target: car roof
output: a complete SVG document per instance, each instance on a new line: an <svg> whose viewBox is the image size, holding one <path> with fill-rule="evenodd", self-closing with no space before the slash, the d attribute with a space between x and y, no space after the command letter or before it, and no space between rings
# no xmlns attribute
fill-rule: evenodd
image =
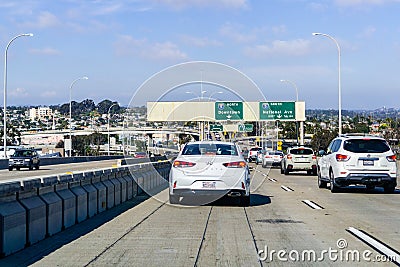
<svg viewBox="0 0 400 267"><path fill-rule="evenodd" d="M194 144L223 144L232 145L236 145L236 144L232 142L222 141L216 141L207 140L203 141L197 141L189 142L185 145Z"/></svg>
<svg viewBox="0 0 400 267"><path fill-rule="evenodd" d="M344 134L346 135L341 135L336 138L351 139L376 139L383 140L385 139L379 136L374 135L370 135L364 134L366 135L358 134L353 134L355 135L349 134Z"/></svg>

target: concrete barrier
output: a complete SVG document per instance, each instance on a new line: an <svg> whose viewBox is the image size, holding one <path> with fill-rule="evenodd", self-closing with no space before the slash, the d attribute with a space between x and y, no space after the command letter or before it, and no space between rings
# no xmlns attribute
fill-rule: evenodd
<svg viewBox="0 0 400 267"><path fill-rule="evenodd" d="M17 181L4 183L0 183L0 257L4 257L27 247L76 224L95 216L104 211L135 197L142 192L156 189L162 182L167 180L166 169L168 164L156 162L147 162L128 166L124 166L108 169L79 173L28 179L21 182Z"/></svg>
<svg viewBox="0 0 400 267"><path fill-rule="evenodd" d="M96 188L92 185L93 172L89 172L87 173L83 173L83 179L81 180L81 184L82 188L86 191L88 200L87 203L87 212L88 218L92 217L98 213L98 192Z"/></svg>
<svg viewBox="0 0 400 267"><path fill-rule="evenodd" d="M38 242L46 237L46 205L44 201L38 196L38 189L41 185L41 179L33 179L31 180L23 181L23 190L18 193L18 199L21 204L26 210L26 245L30 245Z"/></svg>
<svg viewBox="0 0 400 267"><path fill-rule="evenodd" d="M0 244L0 256L3 257L23 249L26 244L26 212L24 208L17 200L17 194L21 189L20 182L7 182L9 183L0 184L0 226L2 232L0 236L1 237Z"/></svg>

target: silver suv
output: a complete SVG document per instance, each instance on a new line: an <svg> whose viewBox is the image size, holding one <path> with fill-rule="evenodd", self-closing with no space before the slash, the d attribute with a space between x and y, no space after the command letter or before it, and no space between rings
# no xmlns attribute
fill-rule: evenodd
<svg viewBox="0 0 400 267"><path fill-rule="evenodd" d="M386 193L394 193L397 184L396 175L397 171L396 162L396 157L385 139L376 136L358 135L343 135L333 139L326 151L318 151L321 157L318 161L318 184L320 188L326 187L329 182L331 192L336 192L340 187L344 187L350 185L365 185L367 189L372 190L377 186L383 187Z"/></svg>

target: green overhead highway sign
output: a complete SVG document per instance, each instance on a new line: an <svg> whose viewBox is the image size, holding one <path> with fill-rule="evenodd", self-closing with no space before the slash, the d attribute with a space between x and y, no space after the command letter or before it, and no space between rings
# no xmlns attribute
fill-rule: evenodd
<svg viewBox="0 0 400 267"><path fill-rule="evenodd" d="M259 105L260 115L260 120L295 120L295 102L280 102L277 101L273 102L260 102Z"/></svg>
<svg viewBox="0 0 400 267"><path fill-rule="evenodd" d="M216 132L223 131L223 125L215 124L210 124L209 127L210 127L210 131L212 132Z"/></svg>
<svg viewBox="0 0 400 267"><path fill-rule="evenodd" d="M238 132L252 132L253 130L253 124L239 124L238 127Z"/></svg>
<svg viewBox="0 0 400 267"><path fill-rule="evenodd" d="M218 120L242 120L243 118L243 102L215 102L215 119Z"/></svg>

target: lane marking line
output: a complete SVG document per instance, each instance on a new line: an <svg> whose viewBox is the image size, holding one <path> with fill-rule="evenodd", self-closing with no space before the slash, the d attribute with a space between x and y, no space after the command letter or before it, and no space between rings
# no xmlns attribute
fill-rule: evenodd
<svg viewBox="0 0 400 267"><path fill-rule="evenodd" d="M289 192L294 191L294 190L290 188L283 185L281 185L281 188L284 190Z"/></svg>
<svg viewBox="0 0 400 267"><path fill-rule="evenodd" d="M324 208L312 201L308 200L303 200L302 202L304 203L313 209L317 209L319 210L324 209Z"/></svg>
<svg viewBox="0 0 400 267"><path fill-rule="evenodd" d="M276 183L277 181L277 180L273 178L269 178L269 180Z"/></svg>
<svg viewBox="0 0 400 267"><path fill-rule="evenodd" d="M372 248L384 255L393 260L392 262L398 264L396 265L400 266L400 253L394 249L385 244L381 241L379 240L367 233L362 230L357 229L353 227L349 227L349 228L345 230L349 232L353 235L368 245Z"/></svg>

